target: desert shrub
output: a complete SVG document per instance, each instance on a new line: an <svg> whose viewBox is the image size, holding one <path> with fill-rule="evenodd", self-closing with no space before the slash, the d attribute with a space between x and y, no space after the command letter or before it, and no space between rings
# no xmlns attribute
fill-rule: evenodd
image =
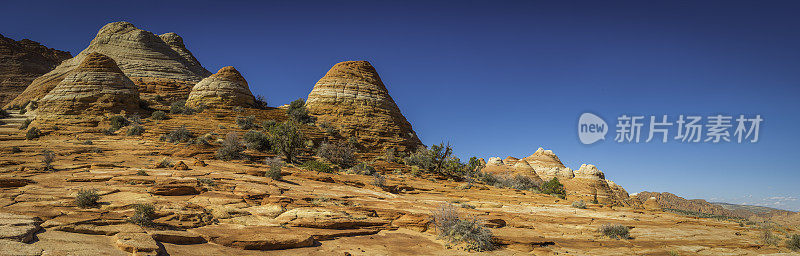
<svg viewBox="0 0 800 256"><path fill-rule="evenodd" d="M75 198L75 202L78 207L83 208L87 208L94 207L98 205L98 201L100 197L96 190L92 189L93 190L85 189L80 189Z"/></svg>
<svg viewBox="0 0 800 256"><path fill-rule="evenodd" d="M229 160L238 159L242 157L242 151L244 150L244 146L241 143L237 134L235 133L228 133L222 143L220 148L216 151L216 155L217 159L228 161Z"/></svg>
<svg viewBox="0 0 800 256"><path fill-rule="evenodd" d="M266 151L271 149L270 141L268 136L262 132L258 131L251 130L246 133L243 136L244 143L247 148L252 150L261 151Z"/></svg>
<svg viewBox="0 0 800 256"><path fill-rule="evenodd" d="M148 227L149 226L153 226L154 224L153 220L155 219L155 209L153 205L149 204L135 204L133 206L134 210L134 214L129 219L130 222L140 226Z"/></svg>
<svg viewBox="0 0 800 256"><path fill-rule="evenodd" d="M43 150L42 153L42 161L44 170L49 171L54 169L53 165L52 164L55 160L56 155L53 151L47 150Z"/></svg>
<svg viewBox="0 0 800 256"><path fill-rule="evenodd" d="M791 250L796 251L800 251L800 234L792 234L786 242L786 246Z"/></svg>
<svg viewBox="0 0 800 256"><path fill-rule="evenodd" d="M275 180L281 180L282 178L282 168L285 164L280 158L276 157L271 157L273 158L268 158L265 160L265 164L269 165L269 169L265 172L265 176L271 178Z"/></svg>
<svg viewBox="0 0 800 256"><path fill-rule="evenodd" d="M10 117L10 114L6 111L8 110L2 109L0 109L0 119Z"/></svg>
<svg viewBox="0 0 800 256"><path fill-rule="evenodd" d="M189 141L192 137L193 136L191 132L185 127L187 126L180 126L180 127L170 132L166 135L166 140L173 143L184 142Z"/></svg>
<svg viewBox="0 0 800 256"><path fill-rule="evenodd" d="M287 109L287 114L290 118L292 120L296 122L305 124L314 122L314 118L309 115L309 111L306 108L304 99L301 98L291 102Z"/></svg>
<svg viewBox="0 0 800 256"><path fill-rule="evenodd" d="M23 114L27 113L27 109L26 107L22 107L19 111L18 114L21 115L25 115Z"/></svg>
<svg viewBox="0 0 800 256"><path fill-rule="evenodd" d="M27 119L24 121L23 122L19 128L19 130L23 130L27 129L29 125L30 125L33 120L29 119Z"/></svg>
<svg viewBox="0 0 800 256"><path fill-rule="evenodd" d="M407 165L416 166L425 171L438 174L452 176L463 176L467 166L461 162L460 159L452 155L453 151L452 146L448 143L439 143L441 144L431 146L430 149L421 146L414 152L403 158L403 162Z"/></svg>
<svg viewBox="0 0 800 256"><path fill-rule="evenodd" d="M351 170L355 172L356 174L365 175L372 175L376 172L375 168L365 163L359 163L351 168Z"/></svg>
<svg viewBox="0 0 800 256"><path fill-rule="evenodd" d="M385 183L385 177L379 173L378 174L377 172L372 175L373 179L371 183L373 185L377 187L383 188L386 184Z"/></svg>
<svg viewBox="0 0 800 256"><path fill-rule="evenodd" d="M554 177L554 178L549 181L545 182L541 185L540 190L542 193L557 196L562 199L566 198L566 191L564 187L557 178Z"/></svg>
<svg viewBox="0 0 800 256"><path fill-rule="evenodd" d="M141 176L149 176L149 175L145 170L141 170L141 169L137 171L136 175Z"/></svg>
<svg viewBox="0 0 800 256"><path fill-rule="evenodd" d="M216 186L216 182L212 179L208 178L198 178L197 177L196 182L199 186L207 186L212 187Z"/></svg>
<svg viewBox="0 0 800 256"><path fill-rule="evenodd" d="M170 106L170 113L173 114L183 114L186 110L185 103L187 102L183 101L175 101L177 102L173 102Z"/></svg>
<svg viewBox="0 0 800 256"><path fill-rule="evenodd" d="M627 239L630 237L629 234L629 228L626 226L618 224L603 224L599 229L599 230L602 234L611 238L618 239Z"/></svg>
<svg viewBox="0 0 800 256"><path fill-rule="evenodd" d="M154 166L157 168L169 168L174 166L173 162L170 158L164 157Z"/></svg>
<svg viewBox="0 0 800 256"><path fill-rule="evenodd" d="M160 111L155 111L152 113L150 118L154 120L164 120L168 119L166 112L162 111L158 110Z"/></svg>
<svg viewBox="0 0 800 256"><path fill-rule="evenodd" d="M334 169L327 164L314 160L311 160L304 162L301 167L304 169L314 171L328 173L333 173Z"/></svg>
<svg viewBox="0 0 800 256"><path fill-rule="evenodd" d="M40 137L41 136L41 132L38 128L34 127L31 127L26 133L26 139L28 140L32 140Z"/></svg>
<svg viewBox="0 0 800 256"><path fill-rule="evenodd" d="M343 168L349 168L357 163L356 159L355 150L347 145L341 143L337 144L323 142L317 150L316 155L325 159Z"/></svg>
<svg viewBox="0 0 800 256"><path fill-rule="evenodd" d="M268 130L276 126L277 124L278 123L274 120L266 120L261 122L260 125L262 129Z"/></svg>
<svg viewBox="0 0 800 256"><path fill-rule="evenodd" d="M18 153L22 152L21 148L18 147L18 146L14 146L10 148L10 152L13 153Z"/></svg>
<svg viewBox="0 0 800 256"><path fill-rule="evenodd" d="M334 127L329 123L319 123L318 126L321 129L328 135L330 136L334 136L338 134L338 132L335 127Z"/></svg>
<svg viewBox="0 0 800 256"><path fill-rule="evenodd" d="M129 117L128 118L128 122L129 120L131 124L142 124L142 120L140 116L138 114L134 114Z"/></svg>
<svg viewBox="0 0 800 256"><path fill-rule="evenodd" d="M195 145L204 146L211 146L211 142L213 141L213 135L209 134L205 134L205 135L198 137L194 142Z"/></svg>
<svg viewBox="0 0 800 256"><path fill-rule="evenodd" d="M778 245L778 244L780 240L777 236L773 234L769 228L763 228L762 232L760 237L763 244L768 245Z"/></svg>
<svg viewBox="0 0 800 256"><path fill-rule="evenodd" d="M482 173L479 178L485 184L501 188L508 188L522 190L535 190L539 188L539 184L528 176L523 175L519 174L511 176L496 175L489 173Z"/></svg>
<svg viewBox="0 0 800 256"><path fill-rule="evenodd" d="M241 116L236 118L236 123L239 128L245 130L256 128L255 120L255 116L249 116L243 117Z"/></svg>
<svg viewBox="0 0 800 256"><path fill-rule="evenodd" d="M395 148L387 148L384 152L383 157L382 155L383 160L387 161L388 162L396 162L397 160L397 153Z"/></svg>
<svg viewBox="0 0 800 256"><path fill-rule="evenodd" d="M268 104L266 98L262 95L257 95L255 98L255 108L262 109L266 109L268 108Z"/></svg>
<svg viewBox="0 0 800 256"><path fill-rule="evenodd" d="M449 246L462 246L464 250L473 251L486 251L491 250L495 247L491 242L492 234L490 230L484 227L482 223L476 218L463 219L459 217L458 209L451 204L442 204L437 210L433 211L431 223L435 226L439 238L447 241Z"/></svg>
<svg viewBox="0 0 800 256"><path fill-rule="evenodd" d="M460 206L461 208L470 209L474 209L477 207L466 203L461 203Z"/></svg>
<svg viewBox="0 0 800 256"><path fill-rule="evenodd" d="M143 134L145 130L140 124L136 123L134 123L134 124L130 126L127 132L127 135L130 136L138 136Z"/></svg>
<svg viewBox="0 0 800 256"><path fill-rule="evenodd" d="M287 121L270 128L270 143L274 152L283 155L288 163L292 163L299 150L303 145L305 139L297 124Z"/></svg>
<svg viewBox="0 0 800 256"><path fill-rule="evenodd" d="M127 126L130 122L124 116L120 115L110 116L109 120L111 127L114 131L118 130L125 126Z"/></svg>
<svg viewBox="0 0 800 256"><path fill-rule="evenodd" d="M572 207L575 208L582 209L586 209L587 207L587 205L585 201L581 200L580 201L576 201L572 202Z"/></svg>

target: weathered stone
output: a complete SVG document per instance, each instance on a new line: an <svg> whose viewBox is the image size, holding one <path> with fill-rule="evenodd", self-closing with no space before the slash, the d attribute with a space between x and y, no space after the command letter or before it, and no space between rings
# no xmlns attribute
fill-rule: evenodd
<svg viewBox="0 0 800 256"><path fill-rule="evenodd" d="M42 255L43 250L33 245L28 244L10 240L6 240L0 239L0 256L37 256Z"/></svg>
<svg viewBox="0 0 800 256"><path fill-rule="evenodd" d="M174 167L175 170L189 170L189 168L183 161L179 161Z"/></svg>
<svg viewBox="0 0 800 256"><path fill-rule="evenodd" d="M71 72L40 100L40 105L37 111L40 116L67 115L103 115L109 113L119 113L123 111L130 113L139 111L139 95L138 90L131 80L127 78L112 59L102 54L94 52L86 55L82 63Z"/></svg>
<svg viewBox="0 0 800 256"><path fill-rule="evenodd" d="M124 251L132 253L143 252L156 252L159 248L158 244L151 236L146 233L127 233L117 233L114 237L116 240L116 246L120 249Z"/></svg>
<svg viewBox="0 0 800 256"><path fill-rule="evenodd" d="M15 178L3 177L5 178L0 178L0 188L22 187L34 182L30 180L22 178Z"/></svg>
<svg viewBox="0 0 800 256"><path fill-rule="evenodd" d="M315 239L309 234L279 227L247 227L231 225L212 225L190 230L190 231L198 233L210 241L224 246L250 250L275 250L314 246Z"/></svg>
<svg viewBox="0 0 800 256"><path fill-rule="evenodd" d="M0 108L17 96L37 77L49 72L64 60L72 57L69 52L61 51L46 47L32 40L24 39L17 41L0 35Z"/></svg>
<svg viewBox="0 0 800 256"><path fill-rule="evenodd" d="M328 123L335 127L343 136L357 138L360 145L372 150L383 152L384 149L393 148L399 151L407 151L416 150L422 143L413 130L411 125L402 114L372 65L366 61L347 61L336 64L315 85L308 97L306 106L313 115L317 117L319 123Z"/></svg>
<svg viewBox="0 0 800 256"><path fill-rule="evenodd" d="M10 214L6 213L0 213L0 239L6 239L26 243L32 241L35 233L41 229L39 225L42 221L35 217L31 217L23 215Z"/></svg>
<svg viewBox="0 0 800 256"><path fill-rule="evenodd" d="M202 106L218 108L249 107L253 107L255 103L255 99L250 90L247 82L234 67L228 66L220 69L217 73L206 78L196 84L189 95L186 105L192 107L197 107Z"/></svg>
<svg viewBox="0 0 800 256"><path fill-rule="evenodd" d="M163 184L157 184L150 188L150 193L156 195L172 196L195 195L200 193L196 185L187 183L167 184L161 183Z"/></svg>
<svg viewBox="0 0 800 256"><path fill-rule="evenodd" d="M80 65L89 54L95 52L103 54L115 60L120 69L144 92L161 92L166 95L175 94L186 96L191 86L211 73L202 67L183 45L183 40L172 32L160 37L150 32L136 28L133 24L126 22L114 22L105 25L91 42L87 48L73 58L65 60L53 70L37 78L17 97L6 106L22 105L30 101L37 101L48 93L69 74Z"/></svg>
<svg viewBox="0 0 800 256"><path fill-rule="evenodd" d="M183 245L188 244L195 244L206 243L205 239L201 236L197 234L185 231L158 230L160 231L149 231L148 233L157 241L164 243L179 244Z"/></svg>

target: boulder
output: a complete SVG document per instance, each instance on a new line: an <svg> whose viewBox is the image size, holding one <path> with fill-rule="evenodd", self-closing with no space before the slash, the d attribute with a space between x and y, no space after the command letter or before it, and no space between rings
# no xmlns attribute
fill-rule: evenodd
<svg viewBox="0 0 800 256"><path fill-rule="evenodd" d="M179 161L174 167L175 170L189 170L189 168L183 161Z"/></svg>
<svg viewBox="0 0 800 256"><path fill-rule="evenodd" d="M249 88L248 83L238 71L233 66L228 66L220 69L217 73L202 80L195 85L189 95L186 105L190 107L198 107L203 106L215 108L254 107L255 99Z"/></svg>
<svg viewBox="0 0 800 256"><path fill-rule="evenodd" d="M383 153L387 148L393 148L400 152L407 152L415 150L422 144L410 124L402 114L374 67L368 61L346 61L334 65L316 84L308 96L306 106L312 115L316 116L318 123L327 123L332 125L345 137L353 137L357 139L360 145L370 150Z"/></svg>

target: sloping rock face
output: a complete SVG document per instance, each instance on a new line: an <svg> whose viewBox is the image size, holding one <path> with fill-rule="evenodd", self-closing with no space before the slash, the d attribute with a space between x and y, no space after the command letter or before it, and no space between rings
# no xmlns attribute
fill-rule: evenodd
<svg viewBox="0 0 800 256"><path fill-rule="evenodd" d="M151 93L173 98L186 97L194 84L212 74L201 66L190 52L184 47L182 38L173 33L168 33L161 36L136 28L133 24L126 22L116 22L105 25L91 42L87 48L73 58L64 61L53 70L34 80L22 94L6 105L7 107L25 104L30 101L38 101L66 77L69 72L77 68L89 54L95 52L103 54L115 60L120 69L137 85L142 93Z"/></svg>
<svg viewBox="0 0 800 256"><path fill-rule="evenodd" d="M378 151L393 148L401 152L411 151L422 145L411 125L402 114L383 83L374 67L367 61L345 61L337 64L330 69L325 76L318 81L309 95L306 105L310 112L317 117L318 122L329 123L337 128L345 136L355 136L361 145L370 150Z"/></svg>
<svg viewBox="0 0 800 256"><path fill-rule="evenodd" d="M653 205L653 202L663 209L671 209L717 215L734 217L737 216L733 211L726 209L718 205L713 204L701 199L697 199L689 200L667 192L649 192L646 191L635 194L634 198L642 202L653 201L649 203Z"/></svg>
<svg viewBox="0 0 800 256"><path fill-rule="evenodd" d="M73 56L68 52L46 47L34 41L26 39L18 41L0 35L0 106L4 105L12 100L22 92L35 78L44 74L52 70L64 60L71 58Z"/></svg>
<svg viewBox="0 0 800 256"><path fill-rule="evenodd" d="M54 88L40 100L38 115L44 118L49 116L68 115L100 115L108 113L117 113L124 111L128 113L139 111L139 94L137 88L130 79L126 77L114 60L100 53L90 53L85 57L80 65L74 69Z"/></svg>
<svg viewBox="0 0 800 256"><path fill-rule="evenodd" d="M201 81L194 86L186 102L187 106L194 107L202 105L210 107L222 108L241 107L253 107L255 99L249 88L248 83L240 73L233 66L228 66L220 69L217 73L206 78Z"/></svg>
<svg viewBox="0 0 800 256"><path fill-rule="evenodd" d="M630 204L629 195L623 187L606 178L604 173L595 166L590 164L583 164L579 170L572 171L572 169L565 167L558 157L550 150L546 150L539 148L535 153L528 157L520 159L512 165L505 161L514 161L516 158L508 156L504 161L497 157L490 158L483 170L490 173L504 175L515 175L520 174L529 176L533 179L547 181L557 178L564 186L567 192L567 200L574 200L596 201L605 204Z"/></svg>

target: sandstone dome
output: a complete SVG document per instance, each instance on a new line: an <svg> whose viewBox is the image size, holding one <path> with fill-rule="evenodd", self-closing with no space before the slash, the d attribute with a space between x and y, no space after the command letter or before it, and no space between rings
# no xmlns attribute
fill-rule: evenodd
<svg viewBox="0 0 800 256"><path fill-rule="evenodd" d="M311 114L317 117L318 122L332 124L344 137L356 137L360 145L370 150L378 151L393 148L400 152L405 152L416 150L422 143L413 130L411 125L402 114L374 67L368 61L346 61L334 65L316 84L308 96L306 106Z"/></svg>
<svg viewBox="0 0 800 256"><path fill-rule="evenodd" d="M143 88L143 92L159 92L165 95L170 95L175 93L186 96L193 85L211 74L194 57L183 45L183 39L173 33L158 36L150 32L136 28L133 24L126 22L113 22L102 27L87 48L72 58L65 60L53 70L37 78L18 96L5 106L12 106L23 105L30 101L36 101L42 98L72 71L77 68L90 53L96 52L107 56L115 60L120 70L137 85Z"/></svg>
<svg viewBox="0 0 800 256"><path fill-rule="evenodd" d="M99 115L107 113L134 112L139 110L139 94L136 86L120 69L114 60L107 56L99 53L89 53L76 68L72 71L40 100L39 107L37 111L39 115Z"/></svg>
<svg viewBox="0 0 800 256"><path fill-rule="evenodd" d="M186 106L194 107L203 106L219 108L246 107L252 107L255 103L255 99L249 88L248 83L240 73L233 66L228 66L220 69L217 73L206 78L197 83L192 89L186 102Z"/></svg>
<svg viewBox="0 0 800 256"><path fill-rule="evenodd" d="M544 168L561 167L561 168L565 167L558 157L550 150L545 150L540 147L530 156L520 159L526 161L535 168Z"/></svg>

